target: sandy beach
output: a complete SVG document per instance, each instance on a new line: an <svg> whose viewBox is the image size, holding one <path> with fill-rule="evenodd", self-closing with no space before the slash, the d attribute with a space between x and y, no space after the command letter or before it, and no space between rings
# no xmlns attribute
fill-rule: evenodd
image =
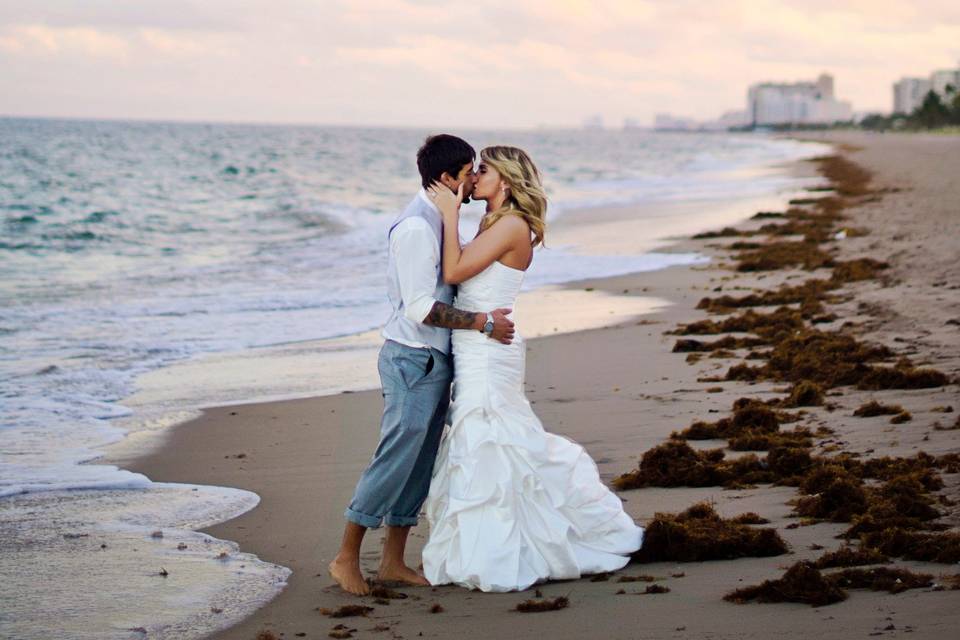
<svg viewBox="0 0 960 640"><path fill-rule="evenodd" d="M543 598L567 596L567 609L524 615L513 608L534 593L487 594L451 587L398 589L408 597L380 601L352 598L333 585L325 569L338 548L346 503L376 444L382 402L378 390L296 400L208 408L201 417L173 428L160 448L146 456L116 461L152 480L238 487L258 493L262 500L255 509L205 531L263 559L293 569L286 590L248 618L213 638L252 640L265 631L277 638L324 638L341 622L354 637L509 638L538 634L552 638L804 638L814 634L829 639L910 633L913 638L948 638L960 625L957 591L922 588L895 594L851 588L847 600L815 608L801 603L735 604L722 598L732 590L782 576L784 568L842 546L837 537L850 523L821 520L800 527L791 501L798 497L798 487L757 482L743 488L646 486L619 492L629 514L645 527L658 512L677 513L700 501L710 501L723 518L754 511L790 546L788 554L711 561L632 563L607 581L575 580L541 585ZM888 347L896 359L906 355L915 366L930 367L946 375L949 383L929 388L872 390L843 385L827 388L825 406L803 406L799 424L813 432L812 454L858 453L861 460L885 456L944 455L960 451L960 431L954 427L960 407L960 265L957 259L960 230L960 136L830 133L801 136L836 144L837 154L872 173L868 193L846 197L842 238L821 243L836 262L869 257L889 264L879 277L844 283L825 304L820 330L847 330L859 339ZM728 244L738 238L678 239L671 251L700 251L714 258L709 264L578 283L567 288L665 300L669 305L611 326L530 340L527 357L527 393L546 428L581 443L595 459L605 482L636 469L641 455L697 421L713 421L728 415L735 400L745 397L766 401L783 397L790 385L779 379L724 380L726 371L747 356L748 349L691 358L673 351L678 326L718 316L696 308L703 296L755 294L831 273L826 268L735 271ZM944 527L960 528L960 474L942 471L943 488L933 491ZM911 419L892 425L889 416L855 417L853 411L870 400L903 407ZM955 564L896 559L893 565L939 576L958 572ZM374 608L365 617L330 618L319 611L359 602ZM382 531L368 534L363 559L367 572L375 572ZM427 530L424 522L412 532L407 561L416 567ZM617 582L619 576L651 575L670 592L645 595L645 582ZM697 450L725 445L717 439L687 442ZM743 222L739 229L758 229L770 219ZM814 174L818 165L805 161L795 170ZM629 228L624 211L609 214ZM682 336L712 341L717 336Z"/></svg>

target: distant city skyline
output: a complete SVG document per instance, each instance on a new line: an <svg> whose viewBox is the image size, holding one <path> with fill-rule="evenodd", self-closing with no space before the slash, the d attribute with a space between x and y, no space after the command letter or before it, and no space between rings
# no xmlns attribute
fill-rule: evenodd
<svg viewBox="0 0 960 640"><path fill-rule="evenodd" d="M598 117L606 124L652 123L656 112L708 121L728 110L742 109L747 86L765 82L790 83L808 80L827 70L835 79L838 94L858 111L891 112L891 86L901 78L957 67L960 56L960 3L954 1L762 0L718 2L617 0L497 0L459 5L443 0L206 0L141 0L137 2L54 0L35 2L0 0L0 116L24 116L472 128L578 126Z"/></svg>

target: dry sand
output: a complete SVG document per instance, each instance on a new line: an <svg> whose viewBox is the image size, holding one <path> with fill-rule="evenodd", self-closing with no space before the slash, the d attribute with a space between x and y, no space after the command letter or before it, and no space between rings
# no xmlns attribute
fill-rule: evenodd
<svg viewBox="0 0 960 640"><path fill-rule="evenodd" d="M661 575L670 593L640 596L644 583L569 581L541 585L544 596L569 596L569 609L524 615L510 610L532 594L485 594L452 587L403 589L411 597L376 605L369 617L334 620L316 610L360 602L333 587L324 569L338 548L344 506L376 443L381 399L376 391L205 410L201 418L174 428L162 449L124 465L155 480L234 486L257 492L263 500L255 510L206 530L216 537L238 541L242 550L293 569L287 588L273 601L215 638L252 640L264 629L284 638L323 638L339 621L356 630L353 637L514 638L537 634L551 638L808 638L843 638L910 633L912 638L952 638L960 626L960 591L913 590L896 595L855 590L844 603L815 608L798 604L731 604L721 599L731 589L780 576L785 565L822 554L808 548L813 542L832 550L844 525L827 523L789 529L793 488L762 485L754 489L652 488L621 492L627 511L641 524L660 511L678 512L698 500L711 500L724 517L752 510L769 519L792 548L791 555L723 561L629 565L620 573ZM675 337L662 335L677 324L707 317L694 306L709 290L773 286L796 273L781 270L768 275L737 275L722 267L722 258L705 267L685 267L574 285L668 300L673 305L619 326L531 340L528 349L527 392L545 426L586 446L606 481L635 467L640 454L696 420L725 416L733 400L746 394L763 398L782 385L696 382L700 376L722 373L731 362L707 358L692 366L671 350ZM960 369L960 137L832 134L819 138L859 146L842 153L875 173L874 185L902 189L848 211L855 225L870 228L871 235L841 241L841 257L870 256L892 262L894 282L885 286L873 280L848 286L855 299L830 308L844 319L864 323L865 336L955 377ZM958 385L929 390L866 392L844 389L835 412L813 409L811 426L829 425L846 450L893 456L958 451L960 430L936 431L932 425L956 417L929 411L939 404L960 409ZM904 405L915 419L893 426L884 418L852 418L853 409L869 398ZM375 571L381 537L380 531L369 534L363 560L368 571ZM416 566L427 527L414 529L407 561ZM936 574L955 572L956 567L915 562L896 563ZM944 475L947 494L959 498L960 474ZM683 241L678 248L716 251L703 242ZM960 526L960 512L953 506L944 521ZM441 603L444 612L430 613L434 603Z"/></svg>

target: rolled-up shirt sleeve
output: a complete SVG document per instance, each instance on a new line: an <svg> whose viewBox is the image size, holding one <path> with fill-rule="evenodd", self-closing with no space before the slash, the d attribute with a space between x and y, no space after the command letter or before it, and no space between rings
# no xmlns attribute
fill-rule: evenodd
<svg viewBox="0 0 960 640"><path fill-rule="evenodd" d="M408 218L399 224L390 235L390 249L394 257L405 317L414 322L422 323L430 312L437 300L434 296L437 284L436 275L436 265L439 259L439 250L434 233L426 221L416 218Z"/></svg>

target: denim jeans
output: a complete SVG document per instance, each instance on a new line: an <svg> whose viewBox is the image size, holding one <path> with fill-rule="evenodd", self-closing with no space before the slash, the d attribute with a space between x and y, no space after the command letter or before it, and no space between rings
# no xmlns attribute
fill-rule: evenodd
<svg viewBox="0 0 960 640"><path fill-rule="evenodd" d="M452 378L452 361L449 355L433 348L412 348L387 339L380 351L378 365L383 391L384 404L379 443L370 463L361 476L345 516L351 521L369 528L379 527L382 522L389 526L411 526L417 523L418 515L428 492L450 398L450 385Z"/></svg>

